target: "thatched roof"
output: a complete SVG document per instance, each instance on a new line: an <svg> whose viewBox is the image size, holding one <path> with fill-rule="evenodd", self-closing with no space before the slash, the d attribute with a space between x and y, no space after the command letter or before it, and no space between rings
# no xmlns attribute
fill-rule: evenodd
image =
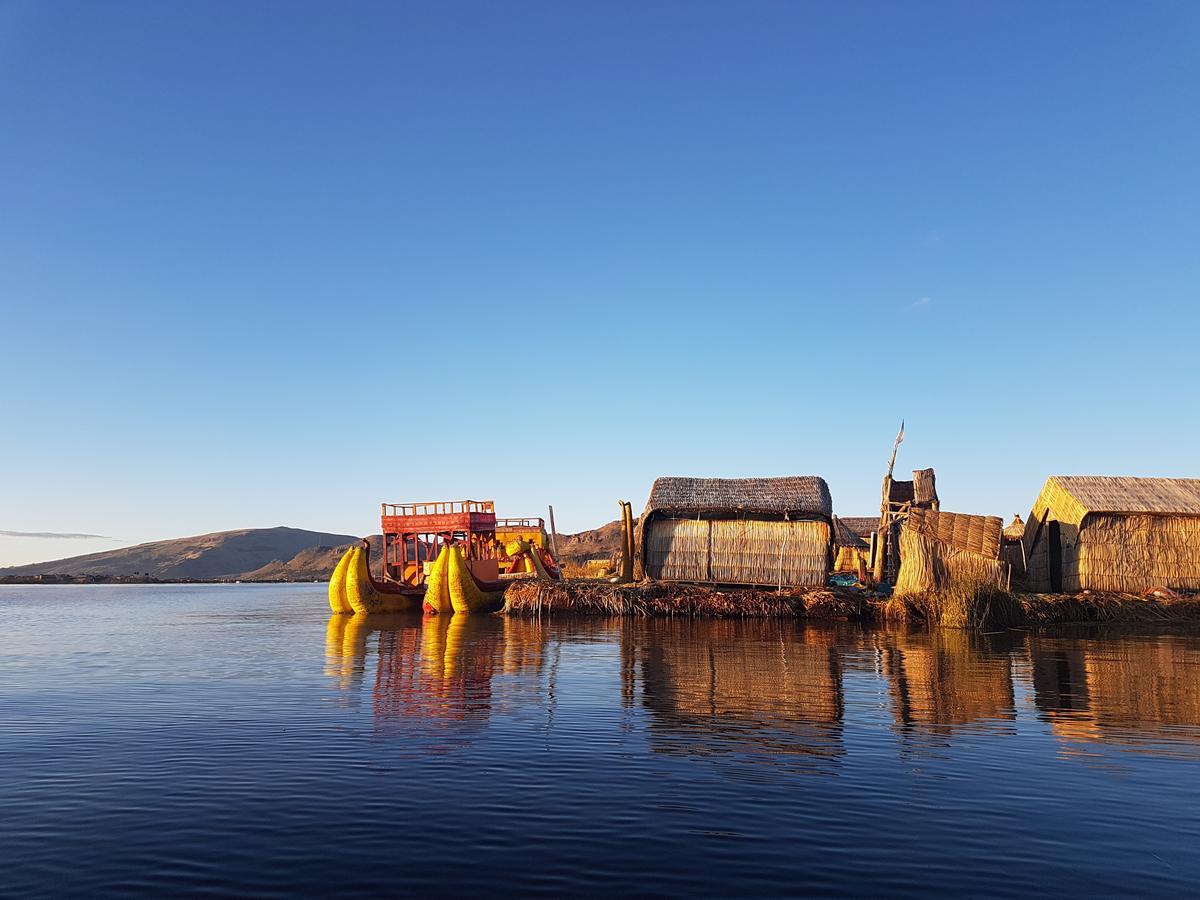
<svg viewBox="0 0 1200 900"><path fill-rule="evenodd" d="M654 483L642 519L655 512L679 515L726 514L731 516L760 515L818 516L827 519L832 519L832 502L828 486L824 479L816 476L790 476L775 478L750 478L736 479L712 478L660 477Z"/></svg>
<svg viewBox="0 0 1200 900"><path fill-rule="evenodd" d="M1200 516L1200 479L1147 478L1091 476L1059 476L1049 478L1044 492L1054 483L1061 491L1069 495L1077 506L1080 519L1089 513L1170 515L1175 516Z"/></svg>
<svg viewBox="0 0 1200 900"><path fill-rule="evenodd" d="M833 532L835 545L842 547L850 547L862 549L867 549L869 545L846 520L835 517L833 521L834 527Z"/></svg>
<svg viewBox="0 0 1200 900"><path fill-rule="evenodd" d="M1024 521L1019 514L1015 514L1013 520L1003 530L1003 536L1005 540L1019 540L1023 537L1025 529L1025 525Z"/></svg>
<svg viewBox="0 0 1200 900"><path fill-rule="evenodd" d="M959 549L968 550L992 559L999 557L1003 524L999 517L975 515L919 509L911 510L904 527Z"/></svg>
<svg viewBox="0 0 1200 900"><path fill-rule="evenodd" d="M877 515L866 517L838 517L838 521L843 525L847 527L857 535L865 540L869 539L871 533L879 529L880 521L880 517Z"/></svg>
<svg viewBox="0 0 1200 900"><path fill-rule="evenodd" d="M888 502L899 504L911 502L914 506L929 507L937 503L936 481L934 469L913 470L913 481L901 481L892 479L888 487Z"/></svg>

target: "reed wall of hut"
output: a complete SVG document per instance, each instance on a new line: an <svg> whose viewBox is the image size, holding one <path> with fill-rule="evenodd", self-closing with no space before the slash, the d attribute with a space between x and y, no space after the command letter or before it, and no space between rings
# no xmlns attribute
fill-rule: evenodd
<svg viewBox="0 0 1200 900"><path fill-rule="evenodd" d="M1008 566L999 559L1003 525L999 518L913 508L900 529L900 567L895 586L897 595L909 595L949 589L957 585L991 584L1000 587L1007 585Z"/></svg>
<svg viewBox="0 0 1200 900"><path fill-rule="evenodd" d="M839 573L856 573L861 563L865 567L869 562L869 544L860 534L854 524L856 520L851 520L835 517L833 524L835 555L833 571ZM874 520L876 528L878 522Z"/></svg>
<svg viewBox="0 0 1200 900"><path fill-rule="evenodd" d="M1027 567L1025 582L1030 591L1072 593L1086 590L1123 593L1140 593L1155 587L1200 591L1200 479L1135 478L1084 476L1052 476L1045 484L1026 523L1023 546Z"/></svg>
<svg viewBox="0 0 1200 900"><path fill-rule="evenodd" d="M807 586L825 584L830 567L832 527L832 504L825 480L810 476L765 479L724 479L658 478L637 527L635 577L669 581L753 585Z"/></svg>

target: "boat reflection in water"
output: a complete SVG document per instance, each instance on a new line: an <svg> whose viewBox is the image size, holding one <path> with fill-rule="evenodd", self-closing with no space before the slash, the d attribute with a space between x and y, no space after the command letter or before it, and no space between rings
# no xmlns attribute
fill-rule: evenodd
<svg viewBox="0 0 1200 900"><path fill-rule="evenodd" d="M639 695L649 718L647 729L652 750L665 753L703 755L736 754L799 768L826 767L843 754L842 725L844 706L838 631L811 628L786 620L650 620L633 622L621 632L625 699Z"/></svg>
<svg viewBox="0 0 1200 900"><path fill-rule="evenodd" d="M1200 637L1173 635L1097 635L1093 632L1082 637L1031 636L1029 641L1034 697L1037 709L1067 753L1084 753L1090 745L1102 744L1137 752L1200 758Z"/></svg>
<svg viewBox="0 0 1200 900"><path fill-rule="evenodd" d="M587 651L593 670L576 684L591 692L618 683L625 728L641 717L652 751L826 771L836 768L846 752L847 719L863 727L890 726L900 755L945 747L965 733L1011 736L1032 711L1070 756L1085 757L1103 745L1122 750L1200 757L1200 636L1077 634L978 633L969 631L810 625L785 620L643 619L620 622L540 620L509 616L332 616L327 625L325 671L338 687L339 703L356 708L369 693L376 733L475 735L487 725L498 703L543 707L549 728L561 693L556 675L564 647L619 645L619 658ZM374 681L367 685L370 653L376 653Z"/></svg>
<svg viewBox="0 0 1200 900"><path fill-rule="evenodd" d="M545 623L504 616L332 615L327 626L325 673L336 681L345 704L354 707L361 701L372 635L377 637L375 679L370 691L377 732L403 730L403 720L453 723L458 730L486 725L491 711L495 675L540 674L546 662L547 629Z"/></svg>

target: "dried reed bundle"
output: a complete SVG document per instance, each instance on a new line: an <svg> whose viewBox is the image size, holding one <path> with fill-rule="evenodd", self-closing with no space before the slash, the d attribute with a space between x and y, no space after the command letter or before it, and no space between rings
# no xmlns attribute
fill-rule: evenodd
<svg viewBox="0 0 1200 900"><path fill-rule="evenodd" d="M833 619L859 619L869 617L871 610L863 594L853 588L829 587L796 589L782 592L747 589L724 590L707 586L660 582L644 582L626 585L587 580L569 580L558 582L519 582L508 586L506 612L519 615L567 614L645 617L650 616L705 617L789 617Z"/></svg>

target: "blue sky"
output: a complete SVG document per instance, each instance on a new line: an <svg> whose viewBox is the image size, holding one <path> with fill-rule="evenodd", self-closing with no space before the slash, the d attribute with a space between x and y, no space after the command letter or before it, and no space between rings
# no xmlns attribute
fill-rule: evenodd
<svg viewBox="0 0 1200 900"><path fill-rule="evenodd" d="M936 466L944 508L1008 516L1026 510L1051 472L1196 476L1200 272L1200 5L1192 3L467 3L0 2L0 306L3 324L0 530L107 535L112 540L0 537L0 565L173 536L277 523L353 534L375 531L379 501L494 497L503 515L537 514L554 502L563 532L615 519L618 496L640 507L656 475L823 474L841 514L872 514L898 420L909 422L898 468Z"/></svg>

